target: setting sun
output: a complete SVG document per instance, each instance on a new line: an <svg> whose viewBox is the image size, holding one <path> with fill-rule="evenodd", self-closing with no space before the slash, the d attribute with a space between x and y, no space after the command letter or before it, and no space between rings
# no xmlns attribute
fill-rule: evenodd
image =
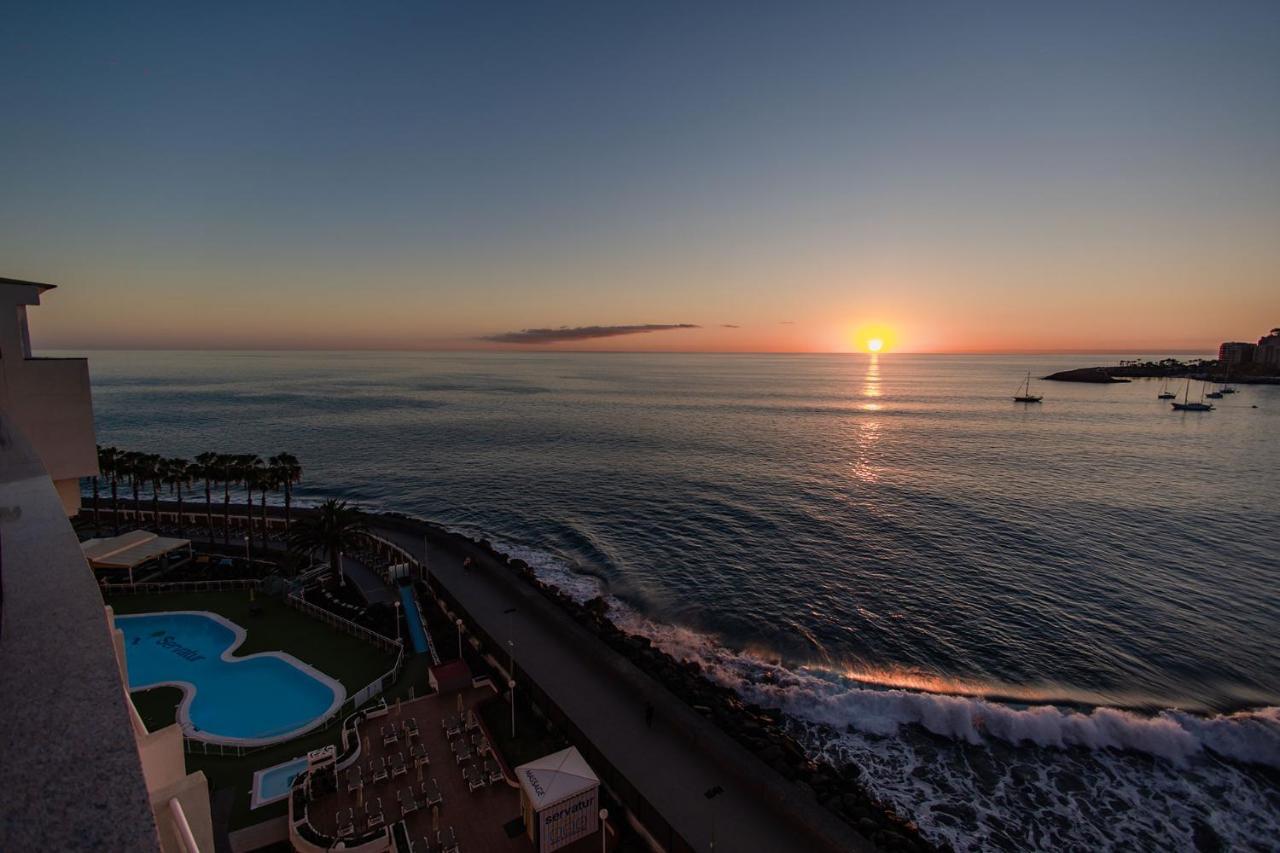
<svg viewBox="0 0 1280 853"><path fill-rule="evenodd" d="M884 344L882 339L878 338L873 338L868 340L866 346L868 351L873 353L881 351Z"/></svg>

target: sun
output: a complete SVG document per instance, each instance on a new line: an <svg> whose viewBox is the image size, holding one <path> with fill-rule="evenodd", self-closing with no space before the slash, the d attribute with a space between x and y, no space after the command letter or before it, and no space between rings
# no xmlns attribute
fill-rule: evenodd
<svg viewBox="0 0 1280 853"><path fill-rule="evenodd" d="M882 338L872 338L867 341L866 346L868 351L874 353L881 351L884 345Z"/></svg>

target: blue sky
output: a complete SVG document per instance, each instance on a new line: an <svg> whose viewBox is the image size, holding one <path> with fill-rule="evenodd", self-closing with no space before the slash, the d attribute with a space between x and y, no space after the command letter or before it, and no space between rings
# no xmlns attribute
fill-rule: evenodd
<svg viewBox="0 0 1280 853"><path fill-rule="evenodd" d="M1280 3L906 4L310 3L254 4L10 4L2 37L0 105L9 119L0 141L0 274L66 284L38 329L48 345L490 346L484 339L531 327L694 326L573 342L573 347L840 350L865 327L888 328L900 349L958 349L1186 345L1257 334L1280 318ZM1220 300L1214 312L1201 311L1206 291Z"/></svg>

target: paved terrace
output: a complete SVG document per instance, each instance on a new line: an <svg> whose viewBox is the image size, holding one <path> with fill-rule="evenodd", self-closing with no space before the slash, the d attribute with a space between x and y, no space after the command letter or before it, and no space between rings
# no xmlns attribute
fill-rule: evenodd
<svg viewBox="0 0 1280 853"><path fill-rule="evenodd" d="M367 719L360 725L361 753L355 764L338 772L338 791L308 804L309 823L331 838L337 834L338 814L354 809L357 832L365 831L366 804L380 802L386 826L404 819L415 853L438 850L433 821L442 829L453 828L462 851L469 853L534 853L534 846L523 833L510 838L504 826L521 815L519 792L505 777L472 792L464 778L463 769L472 765L482 767L488 755L477 752L469 759L457 762L450 743L460 738L447 736L441 721L457 716L458 696L463 695L464 716L485 700L497 697L493 690L472 688L461 694L432 695L392 705L387 715ZM373 782L374 769L398 755L408 769L404 774ZM562 848L568 853L592 853L601 849L598 834ZM436 815L421 802L424 782L442 796ZM405 816L397 795L410 789L421 808ZM418 744L426 748L430 765L417 769L410 749ZM469 745L474 737L488 743L487 734L482 729L462 734ZM349 791L349 774L356 771L363 783L356 792ZM417 724L418 737L406 737L403 726L411 719ZM384 743L384 730L395 729L399 738L391 744Z"/></svg>
<svg viewBox="0 0 1280 853"><path fill-rule="evenodd" d="M513 637L516 668L537 683L605 757L694 849L705 850L711 839L714 820L717 850L812 853L816 850L870 851L870 843L682 702L679 698L608 647L503 565L463 538L434 532L429 543L402 528L374 525L371 530L419 557L426 551L430 571L498 643ZM650 701L657 709L652 730L644 725L644 707ZM703 793L714 784L723 787L724 794L709 803ZM464 554L476 562L468 571L460 565ZM664 846L675 844L674 839L658 838Z"/></svg>

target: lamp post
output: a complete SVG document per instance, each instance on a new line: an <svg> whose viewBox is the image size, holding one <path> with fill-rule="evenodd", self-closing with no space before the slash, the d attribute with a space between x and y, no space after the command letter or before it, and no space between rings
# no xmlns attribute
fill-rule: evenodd
<svg viewBox="0 0 1280 853"><path fill-rule="evenodd" d="M608 817L608 810L603 808L599 811L601 838L601 853L606 853L606 848L607 826L606 822Z"/></svg>
<svg viewBox="0 0 1280 853"><path fill-rule="evenodd" d="M510 691L511 712L512 732L512 738L515 739L516 735L515 721L516 717L515 707L515 699L514 692L516 684L515 680L513 678L508 680L508 684Z"/></svg>
<svg viewBox="0 0 1280 853"><path fill-rule="evenodd" d="M250 552L250 538L247 534L244 538L245 545L246 563L249 563L251 559Z"/></svg>
<svg viewBox="0 0 1280 853"><path fill-rule="evenodd" d="M462 660L462 636L463 620L459 617L456 621L458 640L458 659Z"/></svg>
<svg viewBox="0 0 1280 853"><path fill-rule="evenodd" d="M711 816L711 828L710 851L714 853L716 841L716 835L715 812L714 805L712 802L710 806ZM704 792L704 795L709 802L714 800L718 796L724 793L724 789L720 785L715 785Z"/></svg>
<svg viewBox="0 0 1280 853"><path fill-rule="evenodd" d="M400 620L401 601L394 601L396 617L396 623L397 643L402 643Z"/></svg>
<svg viewBox="0 0 1280 853"><path fill-rule="evenodd" d="M517 608L508 608L503 611L507 618L508 639L509 653L509 673L513 678L514 674L514 643L512 625L512 615L517 612Z"/></svg>

